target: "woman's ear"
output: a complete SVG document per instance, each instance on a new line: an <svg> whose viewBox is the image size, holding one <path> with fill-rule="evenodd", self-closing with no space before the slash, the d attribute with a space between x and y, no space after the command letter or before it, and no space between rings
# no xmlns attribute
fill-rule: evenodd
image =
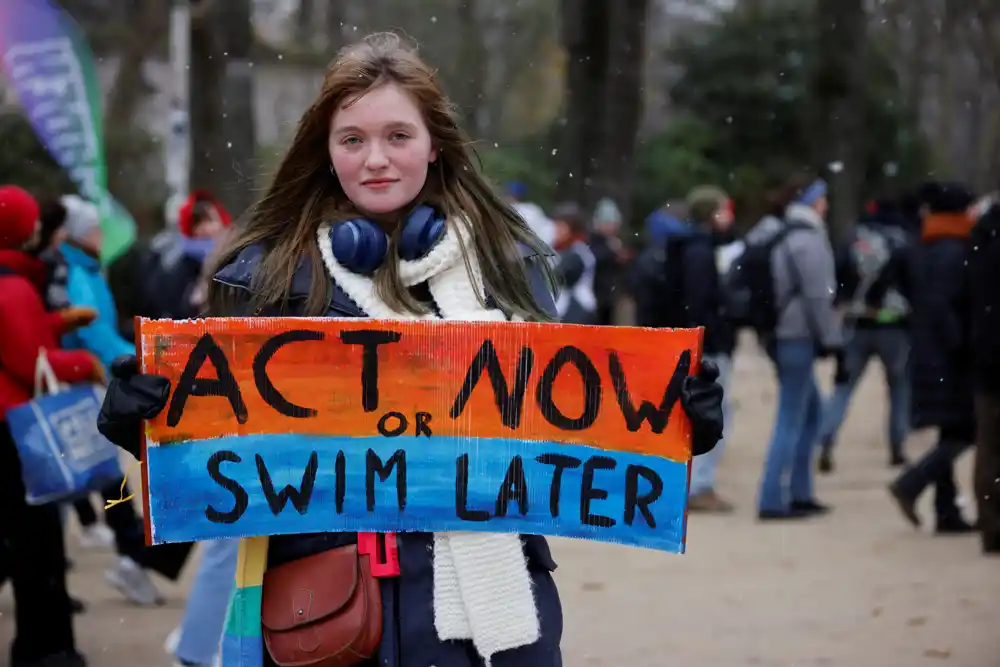
<svg viewBox="0 0 1000 667"><path fill-rule="evenodd" d="M438 158L438 152L437 148L432 148L430 154L429 159L429 163L432 164L436 163L436 162Z"/></svg>

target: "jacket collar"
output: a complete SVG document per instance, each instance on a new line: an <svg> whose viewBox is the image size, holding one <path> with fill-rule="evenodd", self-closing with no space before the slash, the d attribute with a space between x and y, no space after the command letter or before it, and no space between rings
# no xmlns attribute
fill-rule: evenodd
<svg viewBox="0 0 1000 667"><path fill-rule="evenodd" d="M99 260L81 249L68 243L64 243L60 246L59 251L65 259L68 264L82 268L90 272L97 272L101 269Z"/></svg>
<svg viewBox="0 0 1000 667"><path fill-rule="evenodd" d="M786 210L786 218L790 220L794 220L806 223L818 230L825 230L826 226L824 221L816 211L810 206L798 203L792 203Z"/></svg>

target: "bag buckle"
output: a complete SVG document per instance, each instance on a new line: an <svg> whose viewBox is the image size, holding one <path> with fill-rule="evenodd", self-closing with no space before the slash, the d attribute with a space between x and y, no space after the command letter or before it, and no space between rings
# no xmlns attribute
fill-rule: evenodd
<svg viewBox="0 0 1000 667"><path fill-rule="evenodd" d="M370 570L373 577L382 578L400 576L400 570L396 537L394 533L358 533L358 554L368 554L370 563ZM384 551L385 561L379 561L380 551ZM383 549L379 548L381 542Z"/></svg>

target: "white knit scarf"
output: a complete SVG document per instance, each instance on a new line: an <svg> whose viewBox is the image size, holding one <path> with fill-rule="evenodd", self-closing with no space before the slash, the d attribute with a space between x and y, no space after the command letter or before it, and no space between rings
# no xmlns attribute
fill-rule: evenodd
<svg viewBox="0 0 1000 667"><path fill-rule="evenodd" d="M511 533L500 534L453 532L434 534L434 555L433 559L435 627L440 640L471 640L488 667L493 654L537 642L540 636L539 621L526 562L519 536ZM426 282L443 319L461 321L507 321L506 316L498 310L484 308L476 297L485 293L475 251L468 240L470 233L464 220L450 220L444 236L425 257L414 261L399 260L399 274L404 285L409 287ZM397 313L377 297L372 279L353 272L341 265L332 252L329 224L322 224L317 234L320 252L331 278L372 319L411 320L439 319L433 314ZM463 243L467 250L471 272L467 270L462 251Z"/></svg>

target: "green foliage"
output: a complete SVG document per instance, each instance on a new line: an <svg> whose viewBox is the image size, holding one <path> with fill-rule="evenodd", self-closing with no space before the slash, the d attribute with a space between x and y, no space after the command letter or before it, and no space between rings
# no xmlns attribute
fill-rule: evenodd
<svg viewBox="0 0 1000 667"><path fill-rule="evenodd" d="M726 177L723 169L708 156L714 144L713 129L710 124L700 119L683 117L674 121L661 133L639 142L636 153L636 178L634 188L634 204L639 219L658 208L670 199L683 198L693 188L704 183L722 183Z"/></svg>
<svg viewBox="0 0 1000 667"><path fill-rule="evenodd" d="M484 174L499 188L512 181L520 181L526 185L530 201L545 207L554 203L557 179L551 156L551 149L545 149L550 144L544 140L530 140L515 144L496 146L486 146L480 143L475 147L481 161Z"/></svg>
<svg viewBox="0 0 1000 667"><path fill-rule="evenodd" d="M31 125L19 112L12 111L0 113L0 145L3 149L0 153L0 184L12 184L20 186L39 196L56 196L75 191L75 188L64 171L54 160L37 138Z"/></svg>
<svg viewBox="0 0 1000 667"><path fill-rule="evenodd" d="M672 100L681 113L663 132L640 145L636 201L648 210L653 190L659 188L659 202L670 196L680 196L691 183L711 181L729 190L743 210L757 213L761 191L799 166L810 164L818 141L812 128L820 86L827 86L817 69L819 61L817 23L811 3L778 3L758 13L731 11L719 21L681 39L668 53L678 72L669 82ZM926 175L929 161L927 143L905 105L905 97L887 54L874 41L869 53L865 81L866 143L864 147L867 196L888 188L905 188ZM887 177L884 168L889 161L898 165L898 174Z"/></svg>

